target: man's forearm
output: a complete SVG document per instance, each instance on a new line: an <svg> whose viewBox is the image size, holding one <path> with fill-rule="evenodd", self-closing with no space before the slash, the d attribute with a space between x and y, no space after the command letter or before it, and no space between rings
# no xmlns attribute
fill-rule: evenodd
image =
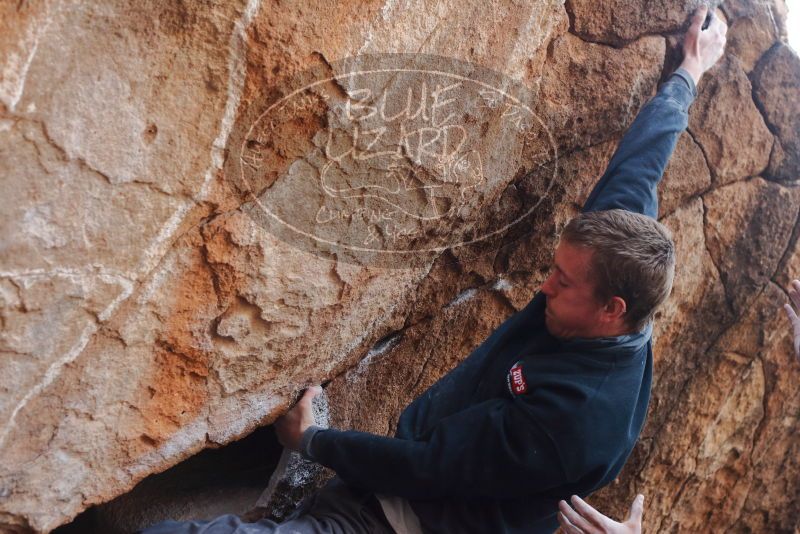
<svg viewBox="0 0 800 534"><path fill-rule="evenodd" d="M525 399L497 399L484 401L438 421L425 440L408 440L349 430L321 429L310 427L303 433L301 453L306 457L334 470L346 482L373 492L412 499L455 498L515 498L522 487L544 491L561 484L566 480L556 447L533 414L543 403Z"/></svg>
<svg viewBox="0 0 800 534"><path fill-rule="evenodd" d="M678 76L682 78L686 83L689 89L692 96L692 101L697 95L696 80L700 78L695 74L691 73L685 66L680 66L673 74L673 76Z"/></svg>
<svg viewBox="0 0 800 534"><path fill-rule="evenodd" d="M688 110L697 94L692 75L680 67L659 89L657 93L641 110L621 140L605 172L598 182L584 205L583 211L594 211L617 208L644 214L653 218L657 217L657 187L680 135L688 125Z"/></svg>
<svg viewBox="0 0 800 534"><path fill-rule="evenodd" d="M300 442L299 453L306 459L312 461L317 461L317 458L315 457L311 448L312 441L314 437L319 431L324 430L324 428L313 424L304 431Z"/></svg>

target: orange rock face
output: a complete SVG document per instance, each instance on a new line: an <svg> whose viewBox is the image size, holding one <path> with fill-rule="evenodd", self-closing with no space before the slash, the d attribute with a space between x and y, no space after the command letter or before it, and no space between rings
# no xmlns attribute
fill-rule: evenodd
<svg viewBox="0 0 800 534"><path fill-rule="evenodd" d="M126 493L148 474L161 472L201 450L229 444L283 414L306 385L328 382L332 425L391 435L402 408L470 353L500 322L527 303L547 274L560 229L579 208L638 110L678 61L678 38L695 3L543 0L527 3L280 3L245 0L213 4L108 1L89 5L66 2L7 2L0 7L0 244L0 531L49 532L87 508ZM619 480L590 499L609 515L621 518L636 492L646 493L646 532L793 532L800 517L800 365L793 356L783 305L789 280L800 275L800 58L786 43L783 0L730 1L720 8L730 27L727 55L701 81L697 100L660 189L660 218L674 233L679 259L672 296L656 317L654 390L646 429Z"/></svg>

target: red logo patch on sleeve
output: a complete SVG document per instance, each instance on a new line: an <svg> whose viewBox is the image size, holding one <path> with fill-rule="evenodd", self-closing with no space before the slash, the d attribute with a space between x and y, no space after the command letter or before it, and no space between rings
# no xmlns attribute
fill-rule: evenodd
<svg viewBox="0 0 800 534"><path fill-rule="evenodd" d="M518 395L526 393L528 388L527 383L523 374L520 360L511 367L511 368L507 377L507 381L510 392L514 395Z"/></svg>

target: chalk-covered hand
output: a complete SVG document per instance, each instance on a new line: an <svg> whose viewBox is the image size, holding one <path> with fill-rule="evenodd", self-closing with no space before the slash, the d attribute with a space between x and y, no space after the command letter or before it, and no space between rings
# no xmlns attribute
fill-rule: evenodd
<svg viewBox="0 0 800 534"><path fill-rule="evenodd" d="M616 522L601 513L574 494L571 499L572 507L565 500L559 501L558 521L566 534L640 534L642 529L641 525L643 511L644 495L639 495L635 498L631 507L628 519L623 523Z"/></svg>
<svg viewBox="0 0 800 534"><path fill-rule="evenodd" d="M800 280L793 280L790 285L788 292L791 303L784 304L784 308L792 326L793 332L793 343L796 356L800 359L800 317L797 316L800 315Z"/></svg>
<svg viewBox="0 0 800 534"><path fill-rule="evenodd" d="M708 27L704 30L702 26L708 13L708 6L701 6L694 13L690 27L684 39L683 46L684 58L681 66L689 72L694 79L695 83L699 82L701 76L719 60L723 53L726 41L727 25L721 18L714 13Z"/></svg>
<svg viewBox="0 0 800 534"><path fill-rule="evenodd" d="M285 414L276 420L274 424L279 442L285 447L295 451L299 450L300 443L303 433L307 428L315 423L313 412L312 401L323 389L319 386L314 386L307 389L296 405Z"/></svg>

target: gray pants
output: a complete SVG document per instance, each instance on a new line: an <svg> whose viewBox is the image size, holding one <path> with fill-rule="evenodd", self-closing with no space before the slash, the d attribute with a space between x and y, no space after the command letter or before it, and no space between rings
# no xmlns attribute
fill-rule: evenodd
<svg viewBox="0 0 800 534"><path fill-rule="evenodd" d="M243 523L238 516L230 514L221 516L209 521L164 521L140 531L140 534L313 534L395 534L380 510L380 505L371 493L359 492L346 485L336 476L323 488L303 501L297 509L281 524L264 518L256 523Z"/></svg>

